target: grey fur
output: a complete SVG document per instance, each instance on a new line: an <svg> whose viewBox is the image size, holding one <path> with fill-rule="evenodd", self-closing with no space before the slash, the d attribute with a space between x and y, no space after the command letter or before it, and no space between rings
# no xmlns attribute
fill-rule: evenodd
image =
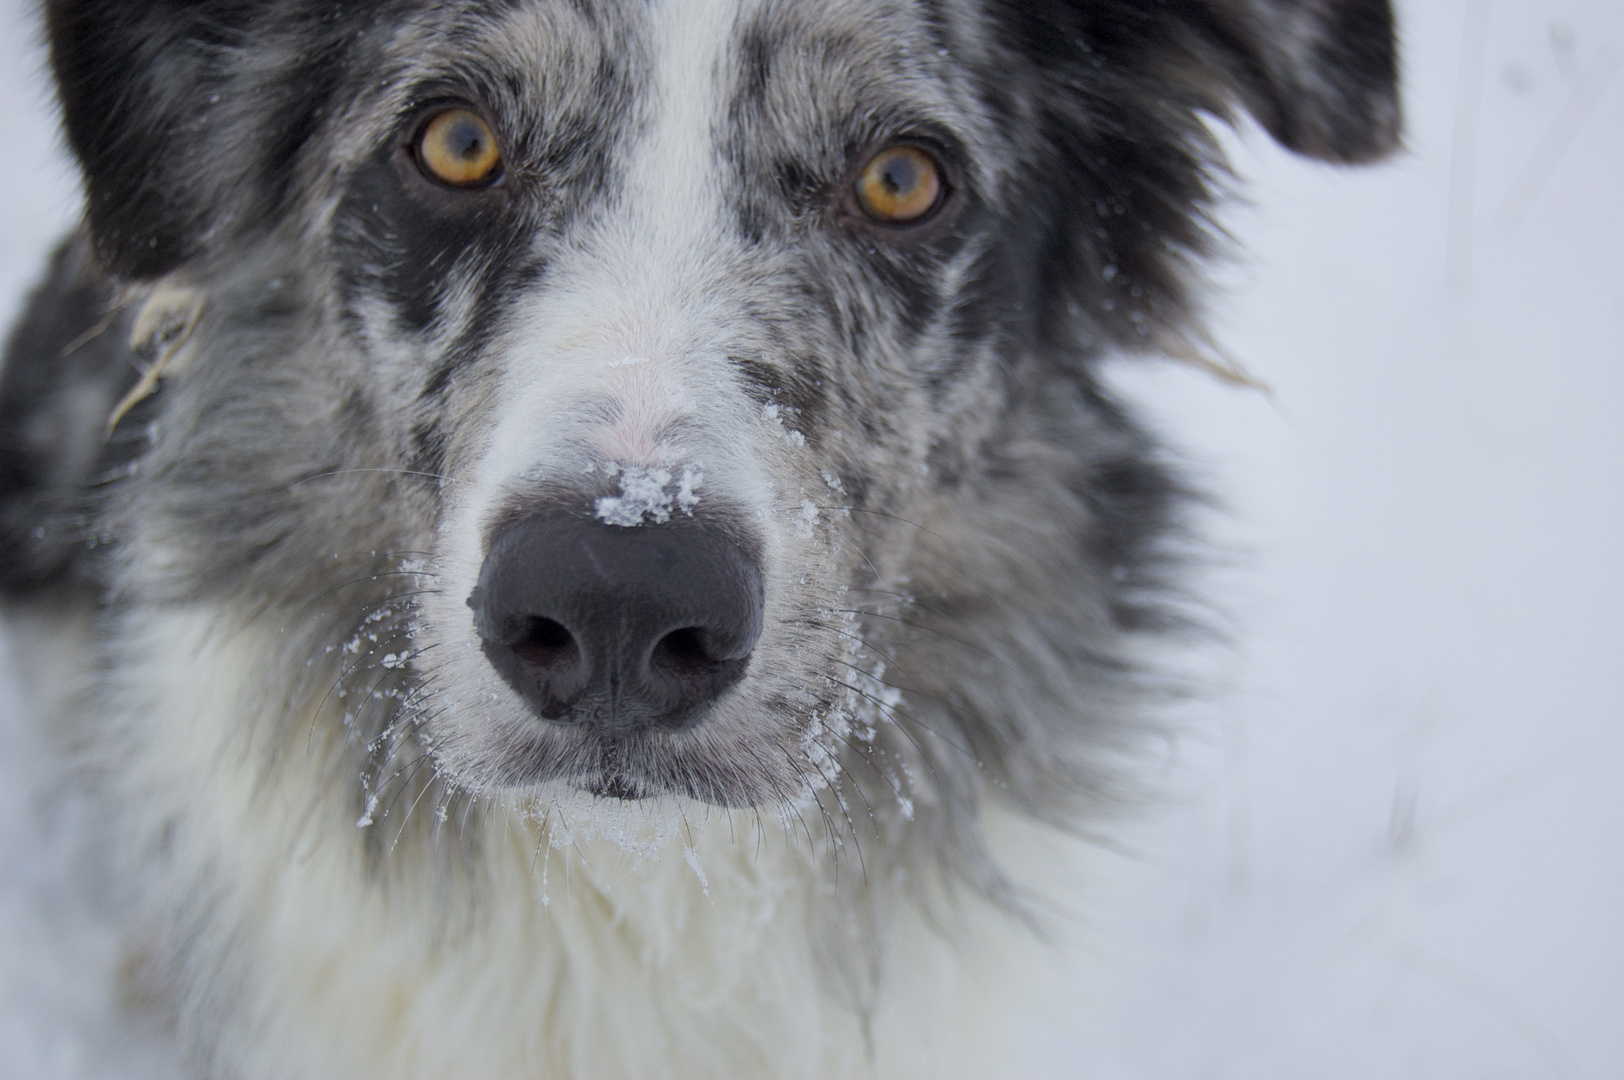
<svg viewBox="0 0 1624 1080"><path fill-rule="evenodd" d="M769 810L810 798L808 839L845 867L843 911L863 911L898 881L955 882L1016 905L978 825L989 798L1068 829L1093 828L1117 791L1115 763L1141 743L1158 681L1135 657L1184 620L1178 582L1184 485L1094 373L1105 356L1184 347L1196 337L1188 282L1205 247L1214 153L1205 122L1241 101L1289 146L1335 160L1372 157L1396 140L1391 17L1382 1L756 4L731 27L721 93L710 99L710 174L670 177L718 215L704 242L648 211L638 169L663 120L651 86L653 5L201 2L114 16L90 0L55 0L48 8L71 140L90 178L89 232L69 244L10 347L0 398L13 469L3 496L13 598L73 593L101 633L84 727L104 771L145 738L126 638L148 633L154 613L201 605L278 632L263 681L273 727L245 734L269 786L286 756L315 746L327 786L311 802L371 823L343 840L375 887L433 892L453 923L480 897L481 805L518 794L546 813L551 785L588 787L610 776L642 794ZM448 552L448 509L490 460L489 440L519 374L575 354L534 355L590 325L548 329L553 297L598 288L612 306L641 289L683 317L672 346L709 405L654 435L706 469L698 513L726 518L765 550L769 621L745 683L695 730L601 747L589 729L551 729L468 675L465 576ZM618 462L593 442L625 402L563 385L534 459L481 504L480 535L541 506L582 512L616 491ZM119 422L113 441L80 416L49 446L30 433L83 398L92 419L134 382L120 339L156 282L205 294L191 362ZM853 218L840 200L865 152L896 138L927 141L947 164L954 205L933 225L903 238ZM479 197L433 190L401 158L425 102L473 101L504 133L504 184ZM230 921L204 874L186 911L171 913L151 975L203 1054L232 1001L230 962L188 953L193 929ZM180 816L130 838L134 861L162 865L193 826ZM866 942L834 966L857 1005L875 993ZM668 231L683 260L680 276L646 272ZM110 275L84 285L93 248Z"/></svg>

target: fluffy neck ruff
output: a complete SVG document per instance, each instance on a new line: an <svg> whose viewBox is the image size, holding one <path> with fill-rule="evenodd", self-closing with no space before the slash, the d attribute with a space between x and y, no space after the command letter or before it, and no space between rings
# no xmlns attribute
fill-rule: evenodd
<svg viewBox="0 0 1624 1080"><path fill-rule="evenodd" d="M181 1035L210 1067L250 1080L334 1078L713 1077L982 1076L1008 1073L1010 1034L1025 1029L1034 1002L1047 998L1055 968L1025 929L967 898L942 921L920 913L903 862L833 858L817 821L801 815L569 799L523 805L472 799L453 816L419 805L423 824L395 811L358 826L356 756L320 699L290 722L284 692L288 645L272 630L236 624L217 611L171 609L123 628L118 685L108 785L138 888L130 937L140 989L171 1004ZM1018 848L1037 836L1036 827L1005 823ZM1033 858L1055 866L1053 850Z"/></svg>

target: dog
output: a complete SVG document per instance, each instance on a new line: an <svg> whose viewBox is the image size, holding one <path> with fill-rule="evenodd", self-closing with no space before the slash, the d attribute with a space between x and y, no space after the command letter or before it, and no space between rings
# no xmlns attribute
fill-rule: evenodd
<svg viewBox="0 0 1624 1080"><path fill-rule="evenodd" d="M1041 874L1066 837L1106 831L1165 684L1153 651L1187 624L1190 485L1100 378L1113 357L1200 353L1197 287L1222 165L1208 125L1246 111L1286 148L1338 163L1379 159L1399 140L1394 24L1387 0L92 0L46 0L50 60L86 192L84 227L64 242L11 338L0 383L0 589L34 656L53 731L103 835L124 945L121 1000L167 1025L199 1076L224 1079L1017 1076L1045 938Z"/></svg>

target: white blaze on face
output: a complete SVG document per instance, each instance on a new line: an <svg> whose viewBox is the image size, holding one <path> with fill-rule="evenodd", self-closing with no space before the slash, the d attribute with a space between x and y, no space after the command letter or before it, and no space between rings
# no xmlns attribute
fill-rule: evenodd
<svg viewBox="0 0 1624 1080"><path fill-rule="evenodd" d="M534 713L488 660L467 603L479 579L492 531L518 516L587 513L614 528L655 527L691 516L747 529L761 568L766 605L757 655L790 658L791 642L776 628L791 622L797 595L784 570L815 545L778 513L798 446L744 389L733 357L760 346L739 290L742 247L733 199L732 165L721 146L736 78L735 42L757 0L654 0L639 12L645 55L652 70L635 74L640 100L608 148L611 180L594 205L571 217L565 235L536 238L547 272L514 305L491 344L482 376L487 442L473 453L462 482L447 486L446 524L435 546L441 586L423 600L422 645L433 645L445 699L431 726L440 760L481 782L503 740L536 724ZM770 732L747 682L729 705L707 720L704 738L725 753L776 755L778 743L752 741ZM770 680L786 666L765 661L753 665L750 680ZM788 789L792 776L764 780L770 790ZM806 584L805 557L794 581Z"/></svg>
<svg viewBox="0 0 1624 1080"><path fill-rule="evenodd" d="M629 125L612 152L621 181L563 250L551 252L547 279L496 347L505 368L497 388L490 448L480 464L476 487L487 512L515 485L531 478L573 482L588 468L669 471L674 501L686 475L689 501L703 473L713 488L732 470L726 459L751 408L731 376L726 347L733 297L725 287L736 228L725 205L726 177L716 142L733 88L732 46L744 11L754 0L668 0L652 12L645 41L652 64L637 107L643 122Z"/></svg>
<svg viewBox="0 0 1624 1080"><path fill-rule="evenodd" d="M635 200L655 217L673 226L705 228L716 210L719 184L716 135L732 90L732 51L742 18L754 4L747 0L667 0L660 8L649 37L657 59L650 104L655 121L651 135L632 172L631 185L637 192Z"/></svg>
<svg viewBox="0 0 1624 1080"><path fill-rule="evenodd" d="M618 406L614 417L593 440L596 449L610 461L631 465L663 464L683 452L683 447L670 445L661 439L661 432L678 420L695 412L696 404L681 374L679 365L670 361L660 362L638 357L609 363L599 377L599 391Z"/></svg>

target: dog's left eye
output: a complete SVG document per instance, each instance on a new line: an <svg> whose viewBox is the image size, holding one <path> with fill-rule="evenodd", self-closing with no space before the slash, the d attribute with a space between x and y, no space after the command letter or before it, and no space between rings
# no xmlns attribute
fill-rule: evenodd
<svg viewBox="0 0 1624 1080"><path fill-rule="evenodd" d="M451 186L467 188L485 187L494 182L501 174L502 157L494 135L486 121L474 112L464 108L449 108L433 116L420 130L416 144L417 158L424 172L432 179Z"/></svg>
<svg viewBox="0 0 1624 1080"><path fill-rule="evenodd" d="M940 205L947 185L942 167L934 157L919 147L905 144L888 147L874 155L864 166L855 183L855 195L858 206L867 217L881 224L904 225L922 221Z"/></svg>

